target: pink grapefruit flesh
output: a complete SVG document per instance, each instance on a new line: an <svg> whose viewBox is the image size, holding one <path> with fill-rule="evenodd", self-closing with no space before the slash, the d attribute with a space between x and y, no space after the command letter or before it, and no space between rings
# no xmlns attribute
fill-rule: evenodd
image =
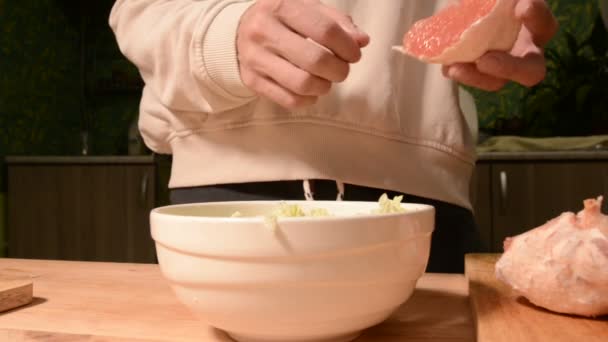
<svg viewBox="0 0 608 342"><path fill-rule="evenodd" d="M442 53L449 47L457 43L464 32L476 22L489 14L496 5L497 0L463 0L460 4L451 5L446 8L435 15L431 17L418 21L406 35L404 45L409 52L415 55L425 55L431 57L439 56Z"/></svg>
<svg viewBox="0 0 608 342"><path fill-rule="evenodd" d="M426 62L448 64L459 62L471 62L489 50L509 50L514 44L522 24L515 17L514 11L516 0L460 0L449 5L434 15L416 22L404 37L402 52Z"/></svg>

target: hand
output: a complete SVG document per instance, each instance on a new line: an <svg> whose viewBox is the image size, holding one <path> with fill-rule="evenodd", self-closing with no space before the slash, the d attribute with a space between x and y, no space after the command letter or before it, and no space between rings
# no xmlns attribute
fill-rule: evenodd
<svg viewBox="0 0 608 342"><path fill-rule="evenodd" d="M330 7L324 5L318 0L258 0L241 18L236 41L240 72L243 83L255 92L288 109L292 109L315 103L318 97L329 92L333 82L343 82L349 73L349 64L357 62L361 57L361 48L369 44L369 36L357 29L349 17Z"/></svg>
<svg viewBox="0 0 608 342"><path fill-rule="evenodd" d="M444 75L461 83L488 91L498 91L509 81L514 81L522 85L529 87L536 85L544 79L546 74L546 63L543 49L556 33L558 29L558 24L545 0L520 0L516 6L515 11L516 16L523 21L523 25L513 49L509 53L495 51L487 53L473 63L461 63L443 67Z"/></svg>

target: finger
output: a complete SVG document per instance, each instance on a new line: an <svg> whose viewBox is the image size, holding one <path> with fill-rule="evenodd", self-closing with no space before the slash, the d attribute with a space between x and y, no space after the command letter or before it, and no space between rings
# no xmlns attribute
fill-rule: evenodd
<svg viewBox="0 0 608 342"><path fill-rule="evenodd" d="M246 73L242 76L249 81L246 83L249 88L253 90L259 95L268 99L284 108L291 110L306 106L312 105L317 101L317 97L298 95L281 86L275 81L270 78L262 76L258 74L252 75Z"/></svg>
<svg viewBox="0 0 608 342"><path fill-rule="evenodd" d="M342 28L338 22L319 9L321 5L313 6L296 1L285 0L280 2L274 10L279 19L288 27L304 37L309 38L327 48L346 62L353 63L357 62L361 57L361 52L357 42L346 30Z"/></svg>
<svg viewBox="0 0 608 342"><path fill-rule="evenodd" d="M520 57L511 55L503 52L490 52L479 58L476 62L477 69L482 73L492 76L499 79L506 79L514 81L528 87L534 86L543 80L546 74L545 58L539 53L528 53Z"/></svg>
<svg viewBox="0 0 608 342"><path fill-rule="evenodd" d="M507 82L506 80L481 73L476 67L475 64L469 63L463 63L459 64L455 64L450 66L444 66L443 71L445 76L460 83L487 91L497 91L504 87Z"/></svg>
<svg viewBox="0 0 608 342"><path fill-rule="evenodd" d="M256 68L258 72L272 79L277 83L291 92L298 95L313 96L320 96L328 93L331 87L331 82L311 74L295 66L284 59L278 56L262 50L257 52L258 60Z"/></svg>
<svg viewBox="0 0 608 342"><path fill-rule="evenodd" d="M314 75L333 82L341 82L345 80L349 72L349 64L336 56L326 49L311 41L303 38L285 27L282 23L278 22L268 21L267 26L267 32L272 32L272 36L268 38L271 44L265 47L280 55L298 67Z"/></svg>
<svg viewBox="0 0 608 342"><path fill-rule="evenodd" d="M322 6L321 10L329 16L338 22L342 28L346 31L356 40L360 48L367 46L370 42L370 38L368 34L363 31L353 22L352 17L348 16L341 12L337 9L333 7L327 6Z"/></svg>
<svg viewBox="0 0 608 342"><path fill-rule="evenodd" d="M545 46L553 37L557 33L559 25L551 10L545 0L520 0L515 9L516 17L522 21L524 25L532 34L533 40L535 44L541 47Z"/></svg>

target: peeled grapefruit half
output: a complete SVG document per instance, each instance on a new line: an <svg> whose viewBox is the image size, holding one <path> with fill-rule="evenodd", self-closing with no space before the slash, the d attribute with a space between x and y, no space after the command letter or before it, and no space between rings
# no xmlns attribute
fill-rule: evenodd
<svg viewBox="0 0 608 342"><path fill-rule="evenodd" d="M518 0L453 0L450 4L434 15L416 22L403 38L403 47L396 48L404 53L427 63L432 63L448 65L456 63L473 62L487 52L492 50L507 51L512 49L521 28L521 21L515 17L515 6Z"/></svg>

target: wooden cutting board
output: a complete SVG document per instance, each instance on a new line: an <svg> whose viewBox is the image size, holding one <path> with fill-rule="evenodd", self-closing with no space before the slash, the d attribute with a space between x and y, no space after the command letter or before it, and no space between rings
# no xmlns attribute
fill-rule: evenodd
<svg viewBox="0 0 608 342"><path fill-rule="evenodd" d="M591 319L553 313L535 306L513 293L510 288L495 278L494 273L494 266L500 255L492 254L470 254L465 257L465 273L469 282L469 296L476 326L477 342L536 341L569 342L575 341L586 342L608 342L608 317Z"/></svg>
<svg viewBox="0 0 608 342"><path fill-rule="evenodd" d="M180 302L161 273L158 265L140 264L12 259L0 259L0 275L10 269L26 275L35 283L35 297L32 305L0 314L0 341L18 341L57 342L62 341L116 342L153 341L234 342L224 333L213 328L197 317ZM386 321L366 331L356 342L473 342L473 325L468 302L466 278L461 274L425 274L418 281L413 296Z"/></svg>
<svg viewBox="0 0 608 342"><path fill-rule="evenodd" d="M23 279L17 279L8 277L4 277L0 273L0 312L2 312L16 308L30 303L33 298L33 284L31 280Z"/></svg>

